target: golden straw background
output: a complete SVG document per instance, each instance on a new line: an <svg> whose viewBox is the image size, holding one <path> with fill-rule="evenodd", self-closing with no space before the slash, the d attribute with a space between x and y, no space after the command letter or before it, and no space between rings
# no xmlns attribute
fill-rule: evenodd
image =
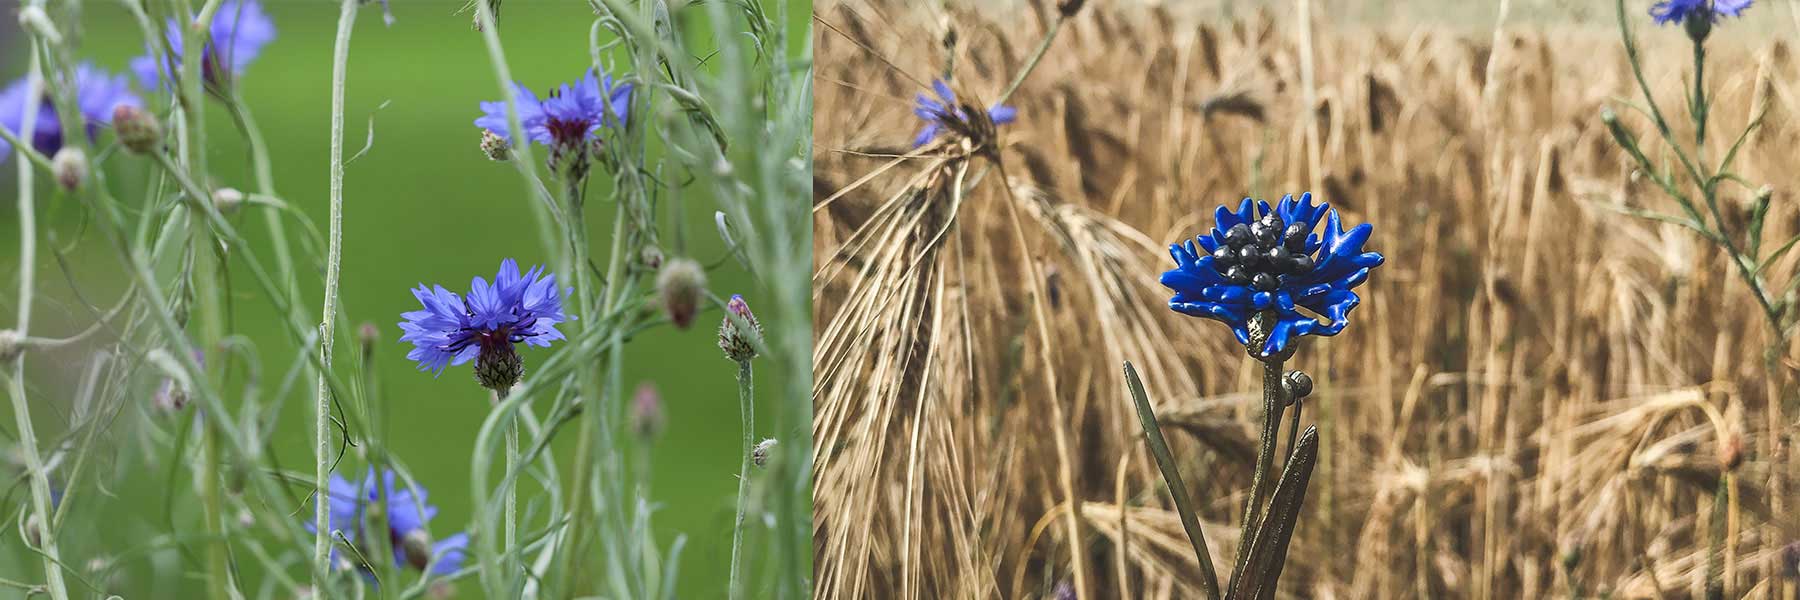
<svg viewBox="0 0 1800 600"><path fill-rule="evenodd" d="M1233 17L1172 14L1153 7L1093 2L1068 22L1014 97L1019 122L999 127L998 162L951 147L902 159L918 126L911 98L950 67L958 94L990 104L1020 71L1057 16L1054 3L975 8L828 0L815 5L815 573L818 598L1047 597L1062 583L1086 598L1197 597L1198 568L1139 429L1119 368L1126 359L1138 365L1202 514L1215 565L1229 566L1256 445L1260 372L1221 324L1172 314L1157 276L1171 266L1166 245L1205 231L1215 205L1311 190L1351 223L1374 223L1370 248L1385 253L1343 335L1306 339L1289 363L1319 382L1303 409L1325 442L1280 588L1291 597L1690 597L1702 592L1711 531L1722 533L1726 597L1795 598L1795 575L1783 575L1782 547L1800 540L1796 386L1800 345L1774 350L1772 330L1725 256L1689 230L1623 215L1637 209L1678 212L1613 143L1597 115L1611 105L1656 161L1667 155L1646 118L1615 100L1638 98L1608 2L1594 2L1590 24L1508 23L1475 28L1416 23L1337 25L1313 6L1311 28L1286 1ZM1714 103L1705 160L1714 162L1758 109L1769 112L1735 162L1741 176L1774 187L1764 251L1800 233L1796 66L1788 34L1728 21L1714 32L1707 72ZM1656 28L1636 1L1627 3L1650 82L1667 112L1679 113L1691 62L1680 28ZM1752 190L1727 184L1727 229L1741 232ZM1789 289L1799 251L1766 269L1773 290ZM1784 25L1794 7L1759 1L1750 14ZM1734 493L1714 499L1729 455L1736 455Z"/></svg>

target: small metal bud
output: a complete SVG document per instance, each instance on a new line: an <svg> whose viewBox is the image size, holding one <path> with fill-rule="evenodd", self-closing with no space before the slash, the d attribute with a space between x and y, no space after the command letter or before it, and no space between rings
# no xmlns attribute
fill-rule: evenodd
<svg viewBox="0 0 1800 600"><path fill-rule="evenodd" d="M136 154L144 154L159 151L162 143L162 128L155 116L139 107L128 104L120 104L115 107L113 115L113 125L120 143L128 150Z"/></svg>
<svg viewBox="0 0 1800 600"><path fill-rule="evenodd" d="M505 161L510 159L510 141L490 130L484 129L481 136L480 147L482 151L491 161Z"/></svg>
<svg viewBox="0 0 1800 600"><path fill-rule="evenodd" d="M706 285L706 275L699 263L690 258L683 257L670 260L664 264L657 277L657 290L665 312L677 328L685 330L690 327L698 310L700 298Z"/></svg>
<svg viewBox="0 0 1800 600"><path fill-rule="evenodd" d="M719 346L727 358L741 363L757 357L756 347L763 336L762 327L741 295L733 294L727 305L727 314L722 320L719 332ZM736 322L740 319L749 325L749 329L741 328Z"/></svg>
<svg viewBox="0 0 1800 600"><path fill-rule="evenodd" d="M766 466L770 451L778 444L777 440L772 438L768 438L760 441L754 448L752 452L752 461L755 466L762 467Z"/></svg>
<svg viewBox="0 0 1800 600"><path fill-rule="evenodd" d="M230 214L236 211L243 203L245 199L245 195L240 191L234 188L226 187L214 191L213 196L213 200L215 205L220 212L224 214Z"/></svg>
<svg viewBox="0 0 1800 600"><path fill-rule="evenodd" d="M1282 384L1286 391L1290 403L1310 395L1314 388L1314 382L1310 376L1301 371L1293 370L1288 372L1283 376Z"/></svg>
<svg viewBox="0 0 1800 600"><path fill-rule="evenodd" d="M56 152L52 160L52 169L57 183L66 192L74 192L79 190L86 181L89 170L89 163L85 154L81 149L71 146L65 146Z"/></svg>

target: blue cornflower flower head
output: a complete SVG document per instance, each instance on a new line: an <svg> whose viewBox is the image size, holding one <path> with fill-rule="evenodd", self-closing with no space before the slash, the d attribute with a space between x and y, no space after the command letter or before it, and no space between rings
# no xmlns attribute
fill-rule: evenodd
<svg viewBox="0 0 1800 600"><path fill-rule="evenodd" d="M428 492L422 487L398 487L397 473L384 469L378 484L375 470L370 468L361 482L354 483L335 473L331 474L329 496L329 528L341 532L354 543L363 543L369 540L365 522L372 509L384 510L387 521L387 537L396 566L409 566L421 570L430 567L432 573L442 575L453 573L460 568L466 556L468 537L466 533L459 533L435 542L431 542L428 525L439 509L427 502ZM338 557L335 547L332 556L335 563ZM306 527L310 531L316 531L309 522Z"/></svg>
<svg viewBox="0 0 1800 600"><path fill-rule="evenodd" d="M1383 256L1362 248L1373 230L1368 223L1343 231L1337 212L1326 204L1313 205L1310 192L1297 201L1289 194L1275 206L1245 198L1235 212L1222 205L1215 211L1216 226L1209 233L1170 248L1177 266L1161 275L1161 283L1176 292L1169 303L1171 309L1184 314L1218 320L1230 326L1240 344L1251 345L1250 321L1257 313L1268 312L1274 321L1265 323L1268 335L1261 348L1250 349L1260 357L1283 355L1298 336L1338 334L1348 323L1348 314L1360 301L1352 289L1365 281L1371 269L1383 263ZM1322 219L1326 222L1322 235L1311 233ZM1297 308L1326 317L1330 322L1321 322Z"/></svg>
<svg viewBox="0 0 1800 600"><path fill-rule="evenodd" d="M141 101L131 90L125 77L111 74L84 62L76 67L75 74L76 101L90 141L98 132L99 128L110 123L115 107L122 105L142 107ZM58 114L46 91L38 99L39 103L30 143L35 150L46 155L52 155L62 148L65 139ZM29 92L29 81L21 77L0 91L0 126L17 135L22 131ZM0 162L12 153L10 144L0 139Z"/></svg>
<svg viewBox="0 0 1800 600"><path fill-rule="evenodd" d="M1737 17L1752 4L1754 0L1664 0L1650 6L1649 13L1657 25L1664 25L1672 23L1679 24L1689 21L1700 21L1700 23L1689 23L1691 29L1694 25L1703 25L1702 30L1707 29L1722 16ZM1704 37L1704 30L1698 37Z"/></svg>
<svg viewBox="0 0 1800 600"><path fill-rule="evenodd" d="M959 131L967 128L970 120L970 107L959 104L953 91L943 80L935 78L932 85L935 97L922 93L917 95L914 113L926 122L915 138L913 148L922 147L934 140L945 130ZM984 111L988 121L995 125L1010 124L1016 120L1017 112L1013 107L996 104Z"/></svg>
<svg viewBox="0 0 1800 600"><path fill-rule="evenodd" d="M558 164L570 158L584 165L589 146L600 143L603 127L621 128L625 125L630 105L633 86L628 82L616 82L609 75L591 70L575 83L562 85L541 99L523 84L515 83L520 121L525 139L548 147L552 150L551 163ZM491 132L514 147L525 142L510 130L506 101L480 102L481 115L473 123L486 132Z"/></svg>
<svg viewBox="0 0 1800 600"><path fill-rule="evenodd" d="M210 26L208 39L201 58L204 81L209 86L219 86L242 73L276 35L274 24L256 0L225 0L218 5ZM157 57L153 48L145 55L133 59L130 65L144 87L151 89L161 89L162 73L175 74L182 63L184 24L172 18L167 21L165 38L169 56Z"/></svg>
<svg viewBox="0 0 1800 600"><path fill-rule="evenodd" d="M420 285L412 291L423 306L422 310L403 313L401 341L414 344L407 357L417 362L420 370L440 374L447 365L460 365L476 359L476 377L484 386L497 391L509 390L524 371L514 345L522 342L532 346L549 347L552 341L565 338L554 326L570 318L563 312L561 296L553 274L545 274L542 266L535 266L521 275L518 264L513 259L505 259L491 284L481 277L473 278L469 293L463 297L442 287Z"/></svg>

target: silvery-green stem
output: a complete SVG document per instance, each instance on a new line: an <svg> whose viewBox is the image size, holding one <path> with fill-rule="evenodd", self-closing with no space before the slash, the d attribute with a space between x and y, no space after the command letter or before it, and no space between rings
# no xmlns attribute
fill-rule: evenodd
<svg viewBox="0 0 1800 600"><path fill-rule="evenodd" d="M1262 499L1270 480L1270 474L1274 468L1275 451L1284 404L1284 394L1281 382L1283 359L1279 354L1271 357L1257 358L1263 368L1263 400L1264 410L1258 456L1248 497L1245 504L1237 556L1234 560L1233 583L1242 575L1262 509ZM1271 311L1263 311L1252 317L1249 327L1251 333L1249 347L1252 354L1260 354L1277 317Z"/></svg>
<svg viewBox="0 0 1800 600"><path fill-rule="evenodd" d="M38 455L38 437L31 427L31 402L25 398L25 350L16 348L19 354L13 361L13 371L7 390L13 398L13 417L18 426L18 444L31 480L31 510L38 520L38 550L43 551L43 575L52 599L68 600L68 588L63 579L63 570L54 531L53 507L50 501L50 474L43 469L43 456ZM17 343L21 345L31 330L31 304L36 294L38 255L38 198L32 194L36 189L32 168L24 156L32 147L13 144L14 152L18 157L18 308L18 323L14 328ZM33 136L43 95L43 60L37 46L32 44L31 65L25 86L25 99L19 137L25 142Z"/></svg>
<svg viewBox="0 0 1800 600"><path fill-rule="evenodd" d="M349 43L359 0L343 0L333 54L332 109L330 120L329 207L330 214L324 298L319 336L320 370L317 382L314 407L315 461L315 537L313 561L315 589L323 590L329 569L330 534L329 519L329 483L331 456L329 428L330 394L328 375L331 365L342 252L341 245L344 166L342 157L345 86Z"/></svg>
<svg viewBox="0 0 1800 600"><path fill-rule="evenodd" d="M752 455L755 446L754 431L753 373L750 360L739 361L737 378L740 398L742 425L742 452L734 529L730 575L730 597L734 600L740 600L746 597L744 587L742 545L748 498L748 484Z"/></svg>
<svg viewBox="0 0 1800 600"><path fill-rule="evenodd" d="M504 498L503 551L507 556L519 556L522 551L515 548L517 541L517 482L506 486ZM509 476L517 472L519 458L518 417L516 413L507 416L506 431L506 450L505 471ZM494 402L496 406L508 397L510 390L494 390ZM510 573L514 569L508 560L505 566Z"/></svg>
<svg viewBox="0 0 1800 600"><path fill-rule="evenodd" d="M60 557L53 530L52 505L48 479L37 445L24 386L23 348L21 354L12 361L9 388L19 439L20 450L28 472L33 512L39 523L40 546L46 575L46 586L54 600L65 600L69 597L61 570ZM15 328L19 344L28 334L35 289L35 262L36 246L34 180L32 166L24 157L28 147L15 145L18 167L18 200L20 235L20 267L18 319ZM34 48L31 58L20 136L22 140L32 139L44 89L40 53Z"/></svg>

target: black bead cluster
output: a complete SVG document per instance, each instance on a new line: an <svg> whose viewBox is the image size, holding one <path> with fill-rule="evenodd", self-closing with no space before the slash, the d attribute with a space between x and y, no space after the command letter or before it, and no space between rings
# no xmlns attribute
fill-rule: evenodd
<svg viewBox="0 0 1800 600"><path fill-rule="evenodd" d="M1289 223L1284 229L1279 217L1271 213L1250 224L1239 223L1226 231L1223 242L1212 254L1214 260L1213 265L1229 283L1236 285L1249 285L1260 291L1274 291L1281 286L1283 276L1305 274L1314 268L1314 260L1304 250L1309 232L1303 223Z"/></svg>

